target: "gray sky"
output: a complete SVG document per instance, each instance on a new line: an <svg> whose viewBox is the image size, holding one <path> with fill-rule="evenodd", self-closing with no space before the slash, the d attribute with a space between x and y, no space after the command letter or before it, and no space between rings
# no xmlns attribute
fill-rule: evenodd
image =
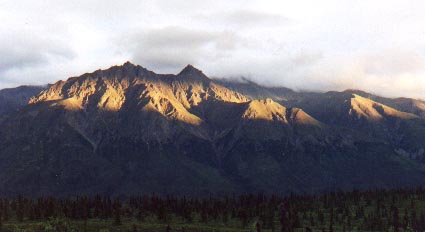
<svg viewBox="0 0 425 232"><path fill-rule="evenodd" d="M0 88L10 87L26 84L43 84L122 63L128 60L159 73L176 73L188 63L195 65L210 76L238 78L242 75L265 85L281 85L300 90L341 90L349 88L361 89L388 96L401 96L425 98L425 2L421 0L299 0L295 1L277 0L273 1L217 0L83 0L79 1L49 0L0 0Z"/></svg>

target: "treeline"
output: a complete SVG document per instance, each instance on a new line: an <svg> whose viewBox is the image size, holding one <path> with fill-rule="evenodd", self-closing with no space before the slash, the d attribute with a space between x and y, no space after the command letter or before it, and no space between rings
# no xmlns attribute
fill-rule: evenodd
<svg viewBox="0 0 425 232"><path fill-rule="evenodd" d="M166 224L172 220L176 220L190 224L211 224L232 225L241 228L253 228L257 231L280 231L284 232L305 231L399 231L425 231L425 189L412 189L384 190L340 192L314 196L303 196L295 195L285 196L256 194L236 196L199 198L149 195L120 198L113 198L106 196L82 196L65 199L61 198L45 197L34 199L21 196L12 199L0 198L0 230L3 223L14 221L18 222L49 220L53 218L62 218L85 221L93 219L111 220L115 226L123 223L123 219L137 221L142 223L147 219ZM165 230L172 230L169 225Z"/></svg>

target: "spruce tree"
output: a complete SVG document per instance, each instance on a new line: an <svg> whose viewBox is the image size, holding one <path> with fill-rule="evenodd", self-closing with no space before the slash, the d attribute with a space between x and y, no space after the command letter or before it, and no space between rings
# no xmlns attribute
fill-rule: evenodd
<svg viewBox="0 0 425 232"><path fill-rule="evenodd" d="M399 212L398 208L396 207L394 207L392 221L393 219L392 223L393 221L394 232L398 232L400 227ZM394 200L394 195L393 197L393 202Z"/></svg>
<svg viewBox="0 0 425 232"><path fill-rule="evenodd" d="M16 210L15 208L16 212L17 220L20 222L22 222L24 217L24 208L23 197L20 195L18 198L17 202L16 203Z"/></svg>
<svg viewBox="0 0 425 232"><path fill-rule="evenodd" d="M0 232L2 231L2 210L0 207Z"/></svg>
<svg viewBox="0 0 425 232"><path fill-rule="evenodd" d="M261 226L259 222L257 220L255 227L256 225L256 232L261 232Z"/></svg>
<svg viewBox="0 0 425 232"><path fill-rule="evenodd" d="M121 205L118 198L114 202L113 206L114 216L114 225L119 225L123 224L121 222Z"/></svg>
<svg viewBox="0 0 425 232"><path fill-rule="evenodd" d="M281 232L290 232L291 228L290 227L290 223L287 216L287 208L286 204L282 204L280 208L280 218L281 228Z"/></svg>

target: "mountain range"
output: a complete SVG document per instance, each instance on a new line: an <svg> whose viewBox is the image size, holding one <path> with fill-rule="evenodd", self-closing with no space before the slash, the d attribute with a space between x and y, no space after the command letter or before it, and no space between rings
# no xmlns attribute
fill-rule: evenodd
<svg viewBox="0 0 425 232"><path fill-rule="evenodd" d="M111 194L115 195L145 193L199 195L254 192L277 193L314 193L338 190L419 186L425 184L425 101L407 98L386 98L357 90L335 91L323 93L299 92L283 87L265 87L248 80L232 81L225 79L211 79L195 67L188 65L178 74L157 74L140 66L128 63L70 78L45 87L23 87L0 91L0 195L38 195Z"/></svg>

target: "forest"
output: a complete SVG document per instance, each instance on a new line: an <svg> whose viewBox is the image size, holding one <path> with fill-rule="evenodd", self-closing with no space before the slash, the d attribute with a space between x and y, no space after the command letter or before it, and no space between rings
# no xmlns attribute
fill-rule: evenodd
<svg viewBox="0 0 425 232"><path fill-rule="evenodd" d="M199 231L227 231L231 232L242 231L279 231L283 232L320 231L332 232L341 231L425 231L425 188L411 189L379 190L340 192L312 195L275 195L255 194L224 196L211 196L202 198L185 196L165 196L151 195L110 197L98 195L94 196L78 196L66 198L45 197L35 198L29 198L22 196L0 199L0 231L97 231L102 232L127 231L131 232L144 231L148 232L161 231L165 232L178 231L184 232Z"/></svg>

